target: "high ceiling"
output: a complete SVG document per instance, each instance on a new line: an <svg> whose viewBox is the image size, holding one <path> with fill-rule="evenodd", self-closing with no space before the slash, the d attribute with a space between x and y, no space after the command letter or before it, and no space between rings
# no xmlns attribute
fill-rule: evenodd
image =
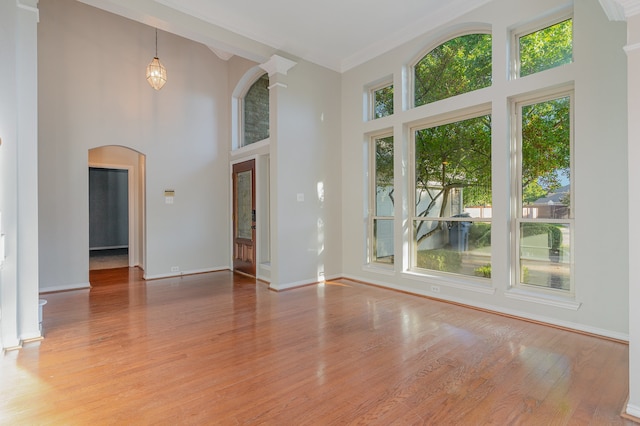
<svg viewBox="0 0 640 426"><path fill-rule="evenodd" d="M491 0L326 0L320 1L298 0L81 0L80 1L206 44L222 57L228 57L225 53L243 56L253 60L260 60L277 51L288 53L337 71L345 71L467 12Z"/></svg>

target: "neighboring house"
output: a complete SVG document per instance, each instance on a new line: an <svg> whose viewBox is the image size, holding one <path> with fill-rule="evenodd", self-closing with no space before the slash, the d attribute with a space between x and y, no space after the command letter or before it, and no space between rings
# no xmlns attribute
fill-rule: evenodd
<svg viewBox="0 0 640 426"><path fill-rule="evenodd" d="M566 216L569 208L567 199L568 200L570 196L570 186L568 185L559 188L553 192L548 193L545 197L542 197L529 204L523 208L523 216L530 218L544 217L555 218L561 218Z"/></svg>

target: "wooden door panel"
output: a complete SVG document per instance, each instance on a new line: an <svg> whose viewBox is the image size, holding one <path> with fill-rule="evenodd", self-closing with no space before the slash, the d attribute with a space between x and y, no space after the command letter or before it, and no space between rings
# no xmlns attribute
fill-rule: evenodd
<svg viewBox="0 0 640 426"><path fill-rule="evenodd" d="M251 160L233 165L233 249L234 255L233 263L234 271L240 272L250 275L255 276L256 266L255 246L256 240L255 172L255 160Z"/></svg>

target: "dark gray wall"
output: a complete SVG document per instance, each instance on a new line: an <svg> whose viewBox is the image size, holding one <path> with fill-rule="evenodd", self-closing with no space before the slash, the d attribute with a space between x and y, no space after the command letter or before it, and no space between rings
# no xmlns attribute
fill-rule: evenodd
<svg viewBox="0 0 640 426"><path fill-rule="evenodd" d="M89 168L89 228L90 249L103 248L128 247L128 170L123 170L97 168Z"/></svg>

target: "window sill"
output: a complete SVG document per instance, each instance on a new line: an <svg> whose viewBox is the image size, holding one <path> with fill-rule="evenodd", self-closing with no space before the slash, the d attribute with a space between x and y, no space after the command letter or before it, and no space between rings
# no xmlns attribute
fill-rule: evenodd
<svg viewBox="0 0 640 426"><path fill-rule="evenodd" d="M427 282L434 282L441 286L454 288L481 293L486 294L495 294L495 288L489 285L474 279L470 277L464 280L456 277L451 277L420 272L406 271L402 273L402 277L416 281Z"/></svg>
<svg viewBox="0 0 640 426"><path fill-rule="evenodd" d="M580 308L581 303L563 296L552 295L518 289L510 289L504 293L507 298L535 303L576 311Z"/></svg>
<svg viewBox="0 0 640 426"><path fill-rule="evenodd" d="M264 147L268 147L270 143L270 139L266 139L262 140L249 145L234 149L230 152L232 156L243 155L257 151Z"/></svg>

